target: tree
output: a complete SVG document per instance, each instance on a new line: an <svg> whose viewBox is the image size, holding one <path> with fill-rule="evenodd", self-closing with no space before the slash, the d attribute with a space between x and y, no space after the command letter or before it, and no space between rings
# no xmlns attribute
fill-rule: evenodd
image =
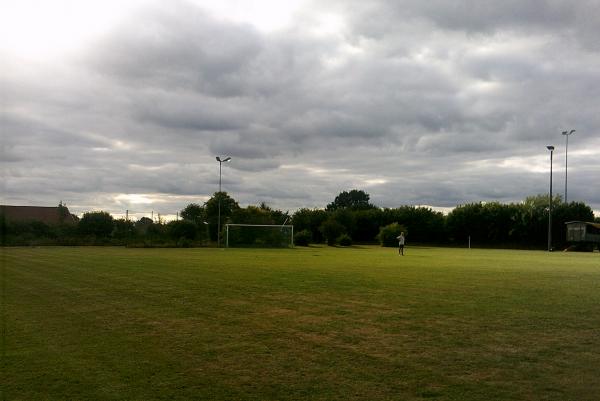
<svg viewBox="0 0 600 401"><path fill-rule="evenodd" d="M341 246L347 247L352 245L352 238L347 234L342 234L336 239L337 243Z"/></svg>
<svg viewBox="0 0 600 401"><path fill-rule="evenodd" d="M69 215L70 214L68 209L65 204L61 201L60 200L58 207L59 218L59 222L62 224Z"/></svg>
<svg viewBox="0 0 600 401"><path fill-rule="evenodd" d="M404 226L399 224L396 222L385 226L381 228L378 235L378 239L382 247L393 247L398 246L398 242L397 238L403 231L406 237L409 231Z"/></svg>
<svg viewBox="0 0 600 401"><path fill-rule="evenodd" d="M134 224L135 226L136 231L141 235L146 235L147 232L149 228L150 227L154 224L152 220L153 219L151 219L147 217L142 217Z"/></svg>
<svg viewBox="0 0 600 401"><path fill-rule="evenodd" d="M538 248L545 248L547 245L548 221L549 213L549 194L539 194L526 197L523 203L519 205L520 209L516 217L514 218L515 222L513 236L517 238L522 246ZM562 203L562 199L560 195L556 195L553 199L553 209Z"/></svg>
<svg viewBox="0 0 600 401"><path fill-rule="evenodd" d="M152 224L147 227L146 236L151 240L157 240L159 241L164 238L166 230L166 225L159 221L158 223L154 223Z"/></svg>
<svg viewBox="0 0 600 401"><path fill-rule="evenodd" d="M477 241L483 242L487 242L487 226L483 216L483 207L482 203L470 203L472 204L459 205L448 214L447 219L447 226L450 237L454 242L466 243L470 237Z"/></svg>
<svg viewBox="0 0 600 401"><path fill-rule="evenodd" d="M215 192L213 196L206 202L205 207L206 219L209 224L209 231L211 240L216 241L217 239L218 218L219 212L219 199L220 201L221 228L228 219L239 207L238 203L225 192Z"/></svg>
<svg viewBox="0 0 600 401"><path fill-rule="evenodd" d="M383 209L380 220L380 226L384 226L396 222L406 227L411 233L411 243L420 242L424 243L431 242L443 242L447 239L445 228L446 219L442 213L433 211L431 208L410 206L403 206L393 209Z"/></svg>
<svg viewBox="0 0 600 401"><path fill-rule="evenodd" d="M282 210L274 209L269 206L264 202L261 202L258 208L268 213L270 217L274 224L282 224L289 223L290 215L289 217L289 212L283 212Z"/></svg>
<svg viewBox="0 0 600 401"><path fill-rule="evenodd" d="M331 213L330 217L336 221L344 227L344 232L352 237L353 237L354 233L356 229L356 225L355 212L351 210L343 208L344 209L339 209Z"/></svg>
<svg viewBox="0 0 600 401"><path fill-rule="evenodd" d="M487 236L485 240L489 243L501 245L509 243L511 230L513 223L512 214L514 210L508 205L502 204L498 202L490 202L483 205L483 219L486 223L487 228L486 232Z"/></svg>
<svg viewBox="0 0 600 401"><path fill-rule="evenodd" d="M43 222L39 221L32 221L28 223L31 232L34 237L39 238L49 238L54 236L51 227Z"/></svg>
<svg viewBox="0 0 600 401"><path fill-rule="evenodd" d="M356 242L370 242L375 240L378 234L381 224L383 211L377 207L373 209L365 210L358 210L354 212L355 220L355 229L352 233L352 239Z"/></svg>
<svg viewBox="0 0 600 401"><path fill-rule="evenodd" d="M326 240L327 244L331 246L335 245L337 239L340 235L345 233L345 227L331 217L330 217L321 225L320 230Z"/></svg>
<svg viewBox="0 0 600 401"><path fill-rule="evenodd" d="M9 223L5 217L4 214L0 214L0 246L4 246L8 245L8 234L11 232Z"/></svg>
<svg viewBox="0 0 600 401"><path fill-rule="evenodd" d="M242 224L276 224L272 218L271 214L271 210L261 207L249 206L245 208L238 208L232 211L231 215L231 219L233 223Z"/></svg>
<svg viewBox="0 0 600 401"><path fill-rule="evenodd" d="M303 208L294 213L292 218L292 222L295 231L308 230L311 234L312 240L316 243L322 243L324 238L320 228L321 226L328 217L328 213L324 210L320 209L313 209Z"/></svg>
<svg viewBox="0 0 600 401"><path fill-rule="evenodd" d="M341 192L335 199L332 203L328 204L326 210L330 211L337 210L343 208L348 208L356 210L363 210L375 208L375 206L369 203L370 196L363 190L358 190L354 189L348 192L346 191Z"/></svg>
<svg viewBox="0 0 600 401"><path fill-rule="evenodd" d="M112 234L114 238L121 239L129 239L134 236L135 228L134 223L128 220L123 219L114 220L114 230Z"/></svg>
<svg viewBox="0 0 600 401"><path fill-rule="evenodd" d="M84 235L92 235L98 238L106 238L110 236L113 230L114 224L113 217L107 212L100 211L96 212L88 212L84 214L78 224L79 231Z"/></svg>
<svg viewBox="0 0 600 401"><path fill-rule="evenodd" d="M179 240L183 239L187 240L191 240L195 239L198 231L196 223L190 220L183 220L179 221L172 221L167 224L167 231L170 237L175 240Z"/></svg>
<svg viewBox="0 0 600 401"><path fill-rule="evenodd" d="M298 246L308 246L310 243L312 239L311 232L305 229L298 232L294 235L294 244Z"/></svg>
<svg viewBox="0 0 600 401"><path fill-rule="evenodd" d="M190 203L179 213L184 220L188 220L194 222L199 227L205 220L205 208L198 204L194 203Z"/></svg>

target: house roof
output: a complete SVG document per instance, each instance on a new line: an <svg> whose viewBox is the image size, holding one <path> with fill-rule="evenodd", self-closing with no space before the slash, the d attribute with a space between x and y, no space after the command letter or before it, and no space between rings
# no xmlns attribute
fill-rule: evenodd
<svg viewBox="0 0 600 401"><path fill-rule="evenodd" d="M63 223L72 224L78 221L77 217L71 214L65 206L66 213L61 217L60 207L22 206L0 205L0 215L4 215L8 221L21 222L39 221L48 224L58 224Z"/></svg>

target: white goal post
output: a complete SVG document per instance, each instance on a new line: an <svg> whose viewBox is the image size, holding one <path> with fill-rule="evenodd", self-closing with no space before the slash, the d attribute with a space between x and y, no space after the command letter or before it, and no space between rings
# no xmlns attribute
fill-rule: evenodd
<svg viewBox="0 0 600 401"><path fill-rule="evenodd" d="M230 245L248 247L294 247L294 230L293 225L242 224L232 224L225 224L226 232L226 248L230 248Z"/></svg>

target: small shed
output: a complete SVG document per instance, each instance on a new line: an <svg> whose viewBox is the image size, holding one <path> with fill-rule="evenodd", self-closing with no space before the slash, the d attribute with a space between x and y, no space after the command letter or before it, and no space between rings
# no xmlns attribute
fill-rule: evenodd
<svg viewBox="0 0 600 401"><path fill-rule="evenodd" d="M567 242L575 244L588 244L592 245L597 244L600 250L600 223L576 221L566 222L567 235L566 236Z"/></svg>

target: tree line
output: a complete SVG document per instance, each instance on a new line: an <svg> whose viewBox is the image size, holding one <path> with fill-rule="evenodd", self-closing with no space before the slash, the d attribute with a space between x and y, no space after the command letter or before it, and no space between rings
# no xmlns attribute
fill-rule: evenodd
<svg viewBox="0 0 600 401"><path fill-rule="evenodd" d="M303 208L292 214L271 208L264 203L243 207L225 192L216 192L205 204L190 203L180 212L181 220L166 222L155 222L145 217L137 221L113 218L108 212L86 212L76 224L47 225L41 222L12 222L0 215L0 228L3 245L121 245L145 247L164 246L182 247L201 246L214 246L218 238L219 202L222 236L225 223L278 225L293 224L295 232L294 240L296 245L308 245L312 243L325 243L329 245L378 244L395 247L397 234L404 232L409 243L458 246L491 247L540 249L546 248L549 215L547 194L530 196L520 203L479 202L459 205L446 215L428 207L404 206L393 208L382 208L372 204L369 195L364 190L341 191L325 208ZM592 209L583 202L563 202L559 195L553 201L552 220L553 246L557 249L567 247L565 221L595 221Z"/></svg>
<svg viewBox="0 0 600 401"><path fill-rule="evenodd" d="M395 208L380 208L368 203L368 194L358 190L357 196L348 200L348 193L343 193L324 209L301 209L294 214L293 220L295 229L305 230L313 241L334 244L336 235L348 234L353 241L365 243L376 241L384 245L393 244L398 232L404 231L409 242L417 244L431 244L465 246L469 243L473 246L541 249L546 248L549 218L548 195L536 195L527 197L523 202L506 204L498 202L479 202L459 205L446 215L426 207L402 206ZM559 195L553 199L552 222L553 244L555 248L567 247L565 223L569 221L594 221L594 215L591 207L581 202L564 203ZM382 236L391 230L391 235Z"/></svg>

